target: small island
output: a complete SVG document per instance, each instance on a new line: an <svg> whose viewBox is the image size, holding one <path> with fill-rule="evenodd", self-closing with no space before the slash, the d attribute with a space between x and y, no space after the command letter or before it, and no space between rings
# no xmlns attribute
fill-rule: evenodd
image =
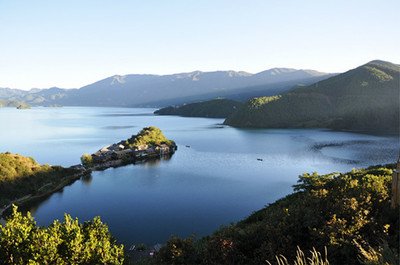
<svg viewBox="0 0 400 265"><path fill-rule="evenodd" d="M17 109L30 109L32 108L28 105L26 105L22 104L18 106Z"/></svg>
<svg viewBox="0 0 400 265"><path fill-rule="evenodd" d="M149 159L173 154L177 149L175 142L166 138L160 129L153 126L144 128L136 135L134 135L130 138L104 147L92 154L86 154L82 155L81 160L82 164L85 168L89 168L93 170L119 166Z"/></svg>

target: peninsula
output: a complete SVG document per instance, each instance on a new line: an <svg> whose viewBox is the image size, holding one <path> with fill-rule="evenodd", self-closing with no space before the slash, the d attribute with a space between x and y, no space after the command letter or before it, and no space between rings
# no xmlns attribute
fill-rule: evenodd
<svg viewBox="0 0 400 265"><path fill-rule="evenodd" d="M86 154L82 155L81 160L82 164L85 168L89 168L93 170L114 167L148 159L155 158L166 155L172 155L177 149L175 142L166 138L160 129L153 126L144 128L136 135L134 135L130 138L107 146L90 155Z"/></svg>

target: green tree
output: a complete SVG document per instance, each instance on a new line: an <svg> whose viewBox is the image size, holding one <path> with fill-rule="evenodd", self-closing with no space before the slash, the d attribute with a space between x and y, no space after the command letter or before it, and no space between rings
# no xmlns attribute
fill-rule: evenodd
<svg viewBox="0 0 400 265"><path fill-rule="evenodd" d="M151 127L145 127L136 135L134 135L129 139L127 141L129 147L137 146L142 145L158 145L165 144L171 147L172 146L176 144L172 141L167 139L164 135L160 129L153 126L149 126Z"/></svg>
<svg viewBox="0 0 400 265"><path fill-rule="evenodd" d="M83 166L88 167L92 165L93 164L93 160L91 155L86 153L87 154L82 155L81 158L81 162Z"/></svg>
<svg viewBox="0 0 400 265"><path fill-rule="evenodd" d="M106 225L101 222L99 216L90 221L80 224L77 219L73 220L70 216L66 214L64 222L54 221L48 228L44 227L38 227L29 213L25 216L18 212L16 206L14 206L12 215L4 226L0 226L1 230L0 239L0 264L97 264L123 264L124 258L123 245L118 246L115 239L110 234Z"/></svg>

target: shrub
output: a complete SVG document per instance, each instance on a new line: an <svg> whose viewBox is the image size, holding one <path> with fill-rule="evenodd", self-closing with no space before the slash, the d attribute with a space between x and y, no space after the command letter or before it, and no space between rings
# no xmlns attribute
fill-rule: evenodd
<svg viewBox="0 0 400 265"><path fill-rule="evenodd" d="M99 217L95 217L93 220L80 224L77 219L73 220L69 215L65 214L65 221L61 223L57 220L47 228L37 226L29 212L26 217L17 211L17 207L14 206L12 215L4 226L0 226L1 230L0 239L0 261L4 264L111 264L123 264L124 258L123 245L118 246L115 240L110 234L107 226L101 222Z"/></svg>
<svg viewBox="0 0 400 265"><path fill-rule="evenodd" d="M88 167L92 166L93 162L92 156L89 154L85 154L81 156L81 162L83 166Z"/></svg>

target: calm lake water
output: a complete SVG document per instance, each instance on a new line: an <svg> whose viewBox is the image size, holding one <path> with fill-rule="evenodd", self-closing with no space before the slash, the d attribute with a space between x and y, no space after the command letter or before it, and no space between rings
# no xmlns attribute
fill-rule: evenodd
<svg viewBox="0 0 400 265"><path fill-rule="evenodd" d="M93 153L102 147L128 138L147 126L158 126L169 139L175 140L179 148L172 158L94 172L89 176L76 182L30 208L39 225L47 225L57 219L62 220L65 212L83 222L99 215L120 243L128 245L142 243L152 245L165 242L172 234L185 237L195 234L199 236L210 234L221 226L240 220L266 205L292 192L292 185L296 184L299 175L306 172L329 173L335 171L347 172L352 169L371 165L396 162L399 150L399 139L395 136L384 136L331 131L322 129L237 129L222 125L223 119L189 118L170 116L153 116L154 109L72 107L57 108L35 108L27 110L19 110L12 108L0 108L0 123L1 152L10 152L32 157L41 164L69 166L80 163L80 156L84 153Z"/></svg>

